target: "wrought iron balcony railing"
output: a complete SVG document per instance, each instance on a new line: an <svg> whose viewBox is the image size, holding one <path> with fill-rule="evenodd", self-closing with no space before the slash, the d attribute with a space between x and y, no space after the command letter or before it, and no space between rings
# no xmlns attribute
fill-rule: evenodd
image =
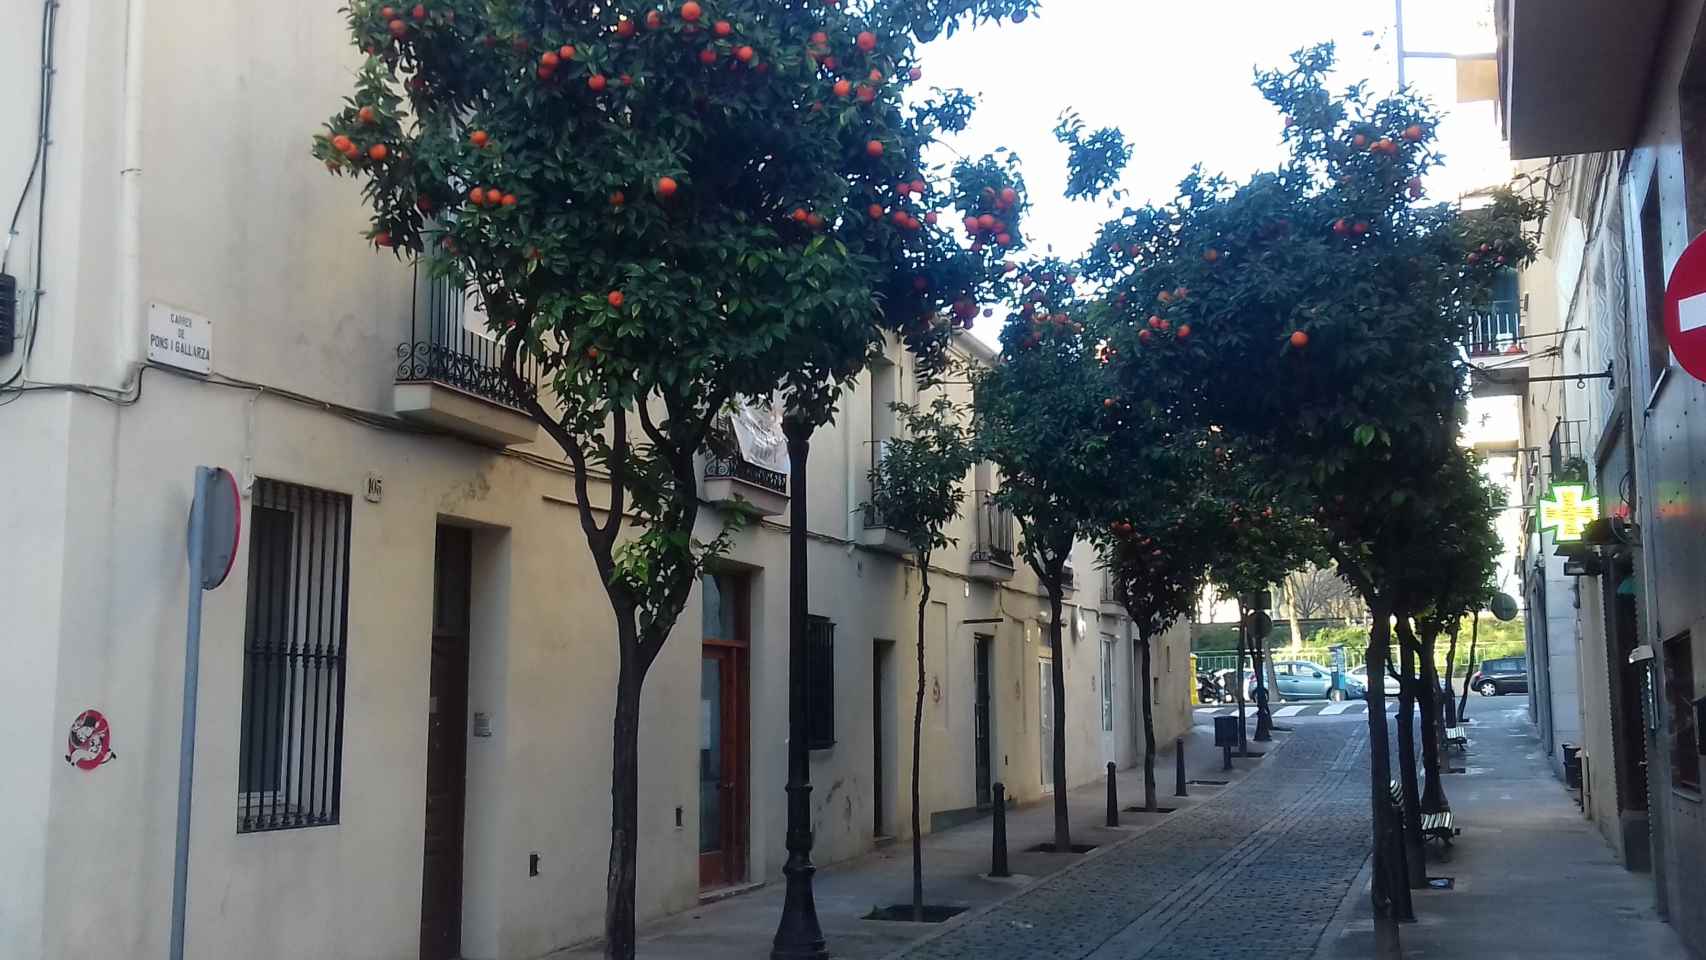
<svg viewBox="0 0 1706 960"><path fill-rule="evenodd" d="M474 309L472 298L449 278L435 278L417 285L416 303L411 315L409 339L397 347L398 364L396 378L399 383L437 383L447 385L496 403L519 410L524 409L523 398L502 371L503 346L485 332L485 315ZM535 361L525 358L521 362L521 380L530 385L537 383L538 371Z"/></svg>
<svg viewBox="0 0 1706 960"><path fill-rule="evenodd" d="M751 464L736 454L728 457L707 456L704 474L704 479L735 478L787 496L787 476L779 472Z"/></svg>
<svg viewBox="0 0 1706 960"><path fill-rule="evenodd" d="M1476 314L1472 317L1469 330L1460 343L1471 358L1479 358L1524 353L1522 336L1520 312L1514 302L1494 302L1488 311Z"/></svg>

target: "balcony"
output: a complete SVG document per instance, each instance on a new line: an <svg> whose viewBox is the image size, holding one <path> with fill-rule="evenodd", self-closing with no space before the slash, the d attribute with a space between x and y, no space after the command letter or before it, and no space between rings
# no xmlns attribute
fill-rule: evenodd
<svg viewBox="0 0 1706 960"><path fill-rule="evenodd" d="M1015 574L1014 551L1014 521L1011 512L998 504L989 491L977 490L974 494L973 518L975 530L967 576L973 580L996 583L1010 580Z"/></svg>
<svg viewBox="0 0 1706 960"><path fill-rule="evenodd" d="M1112 617L1123 616L1126 612L1125 608L1118 595L1111 576L1105 575L1101 586L1100 597L1100 611L1103 616Z"/></svg>
<svg viewBox="0 0 1706 960"><path fill-rule="evenodd" d="M860 542L865 547L897 556L903 556L911 553L912 549L902 533L887 526L879 512L868 506L862 510L863 520Z"/></svg>
<svg viewBox="0 0 1706 960"><path fill-rule="evenodd" d="M787 477L775 471L749 463L736 452L728 456L707 455L702 476L701 494L705 500L725 509L737 510L758 517L775 517L786 511L788 503Z"/></svg>
<svg viewBox="0 0 1706 960"><path fill-rule="evenodd" d="M1075 572L1070 563L1062 565L1061 584L1063 595L1070 595L1074 593L1076 588L1076 581Z"/></svg>
<svg viewBox="0 0 1706 960"><path fill-rule="evenodd" d="M1496 301L1491 310L1472 316L1469 330L1459 343L1471 367L1472 391L1475 397L1520 396L1527 388L1529 359L1525 346L1519 309L1514 302Z"/></svg>
<svg viewBox="0 0 1706 960"><path fill-rule="evenodd" d="M484 333L484 314L474 309L470 297L446 277L421 282L425 305L418 304L411 316L409 338L397 347L398 362L392 407L399 417L435 426L487 446L502 447L535 442L540 427L523 411L522 398L502 373L502 345ZM532 360L524 361L522 375L529 384L537 382L537 370Z"/></svg>

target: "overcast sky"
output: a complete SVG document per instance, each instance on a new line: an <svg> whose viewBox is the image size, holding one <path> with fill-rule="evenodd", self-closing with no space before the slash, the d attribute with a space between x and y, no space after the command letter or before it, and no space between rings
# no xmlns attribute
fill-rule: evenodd
<svg viewBox="0 0 1706 960"><path fill-rule="evenodd" d="M1342 80L1368 79L1382 93L1397 87L1394 0L1049 0L1041 15L1022 23L976 29L932 44L922 57L927 84L965 88L981 97L971 128L948 144L951 151L974 158L1003 145L1020 155L1033 207L1026 228L1033 251L1077 255L1094 238L1097 227L1124 206L1167 200L1193 164L1241 178L1280 161L1281 116L1252 87L1253 68L1286 65L1293 50L1327 40L1337 43ZM1491 103L1455 103L1455 66L1449 61L1407 58L1408 81L1448 113L1439 138L1448 163L1427 183L1431 198L1448 198L1501 177L1506 170ZM1129 195L1112 209L1106 202L1064 200L1065 150L1051 135L1057 117L1068 108L1078 111L1088 127L1119 126L1134 145L1134 157L1120 185ZM1409 51L1486 53L1494 46L1487 0L1406 0L1404 48ZM993 344L1001 317L980 320L974 332Z"/></svg>

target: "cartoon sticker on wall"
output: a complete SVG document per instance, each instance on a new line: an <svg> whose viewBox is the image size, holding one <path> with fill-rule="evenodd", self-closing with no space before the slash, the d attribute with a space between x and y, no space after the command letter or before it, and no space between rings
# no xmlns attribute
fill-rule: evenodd
<svg viewBox="0 0 1706 960"><path fill-rule="evenodd" d="M112 735L107 718L99 711L92 708L81 712L72 723L68 734L66 762L82 770L92 770L114 759L116 755L112 750Z"/></svg>

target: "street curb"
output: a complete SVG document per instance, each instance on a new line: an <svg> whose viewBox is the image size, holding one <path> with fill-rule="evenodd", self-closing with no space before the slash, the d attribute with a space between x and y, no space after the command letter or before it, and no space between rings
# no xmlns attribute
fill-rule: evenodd
<svg viewBox="0 0 1706 960"><path fill-rule="evenodd" d="M950 919L931 932L895 950L881 956L877 960L899 960L937 939L952 933L960 926L1001 908L1024 895L1042 883L1062 877L1084 867L1109 852L1135 842L1162 825L1191 817L1199 810L1207 808L1220 798L1241 788L1252 778L1246 776L1216 793L1214 797L1180 810L1164 819L1137 828L1131 835L1108 844L1101 844L1078 861L1051 873L1037 877L1006 895L981 907L968 911ZM1281 752L1292 738L1269 740L1263 760Z"/></svg>
<svg viewBox="0 0 1706 960"><path fill-rule="evenodd" d="M1311 956L1311 960L1333 960L1330 952L1342 937L1359 906L1367 896L1372 882L1373 855L1371 851L1334 913L1332 918L1320 937Z"/></svg>

